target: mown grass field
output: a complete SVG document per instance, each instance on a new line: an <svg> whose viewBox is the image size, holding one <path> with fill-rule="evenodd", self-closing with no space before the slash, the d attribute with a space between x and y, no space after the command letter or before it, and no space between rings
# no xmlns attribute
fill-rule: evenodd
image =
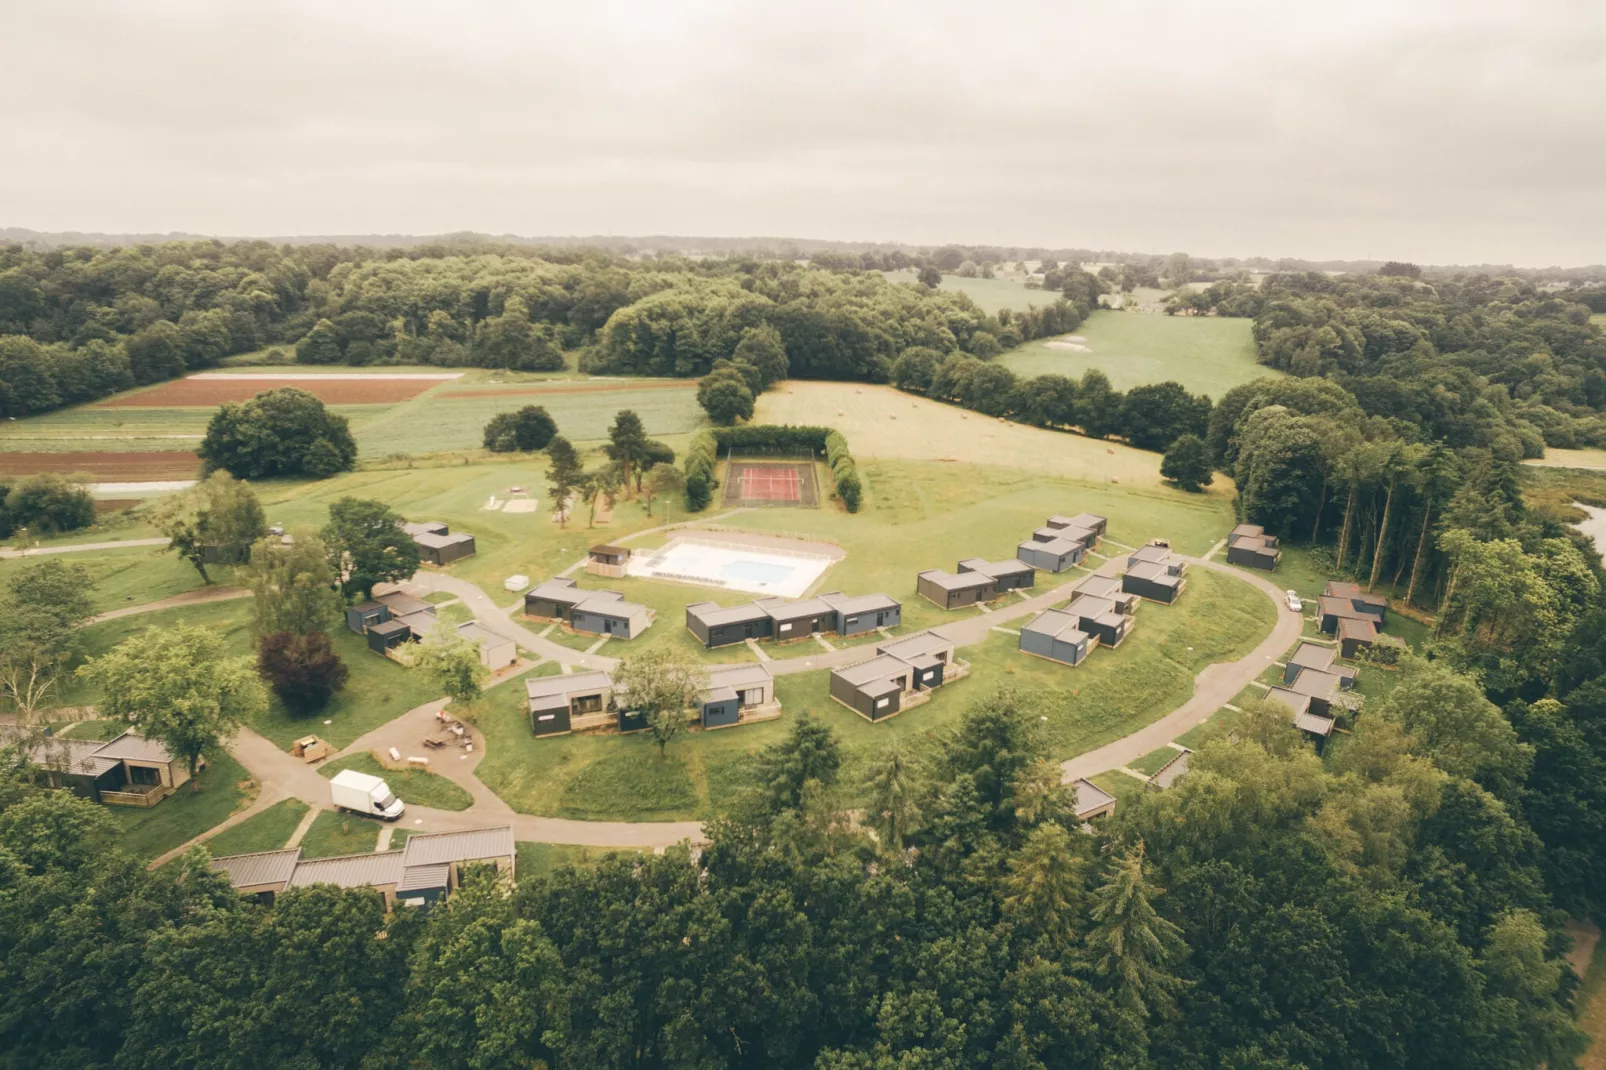
<svg viewBox="0 0 1606 1070"><path fill-rule="evenodd" d="M314 732L338 748L407 711L439 697L426 678L368 650L364 640L341 625L329 632L336 652L351 672L347 685L324 710L306 717L291 716L276 698L270 698L269 709L249 726L285 750L297 738ZM91 625L83 630L84 653L91 658L150 628L170 628L180 623L207 628L222 636L227 654L248 656L252 650L249 632L250 599L242 599L152 612ZM97 684L72 676L66 682L60 699L65 706L93 705L101 698Z"/></svg>
<svg viewBox="0 0 1606 1070"><path fill-rule="evenodd" d="M306 804L296 799L284 799L206 841L207 848L214 857L275 850L283 848L309 809Z"/></svg>
<svg viewBox="0 0 1606 1070"><path fill-rule="evenodd" d="M472 795L448 778L423 769L392 770L382 766L370 753L359 753L328 761L319 768L319 774L329 779L344 770L351 769L384 779L395 795L405 803L444 810L459 811L468 809L472 804Z"/></svg>
<svg viewBox="0 0 1606 1070"><path fill-rule="evenodd" d="M984 312L993 315L1004 309L1023 311L1029 306L1046 307L1062 296L1057 292L1027 288L1020 280L969 278L951 274L944 276L939 289L966 294ZM912 270L882 272L887 279L895 283L905 284L917 282L917 272Z"/></svg>
<svg viewBox="0 0 1606 1070"><path fill-rule="evenodd" d="M235 811L250 804L257 794L258 786L243 767L225 752L206 755L207 767L199 776L200 791L193 790L193 784L184 784L153 808L107 807L107 811L119 827L119 844L139 858L152 858L184 843L219 823Z"/></svg>
<svg viewBox="0 0 1606 1070"><path fill-rule="evenodd" d="M1118 390L1174 379L1191 391L1219 398L1227 389L1248 381L1281 374L1256 362L1250 320L1241 318L1181 317L1102 310L1094 312L1075 333L1089 352L1047 347L1049 339L1033 340L1000 356L996 361L1022 377L1053 373L1077 377L1093 367L1104 371Z"/></svg>
<svg viewBox="0 0 1606 1070"><path fill-rule="evenodd" d="M1143 605L1133 634L1118 649L1097 651L1084 665L1074 669L1018 653L1016 636L993 632L985 643L958 651L971 665L971 675L937 691L930 702L874 725L829 698L827 670L778 677L776 690L785 711L779 720L713 732L694 732L672 743L663 759L647 736L572 735L549 740L532 737L519 691L504 688L492 693L479 723L489 742L477 776L518 810L583 819L666 820L710 817L728 808L749 781L754 751L785 737L790 721L806 711L828 723L838 734L847 753L842 789L850 802L858 800L867 763L892 739L901 739L918 752L931 752L971 705L991 699L1001 687L1021 692L1022 708L1035 712L1049 753L1063 759L1116 739L1172 710L1192 693L1193 676L1208 663L1239 657L1271 630L1275 611L1265 596L1245 583L1199 569L1177 606Z"/></svg>
<svg viewBox="0 0 1606 1070"><path fill-rule="evenodd" d="M379 820L326 810L319 813L308 830L301 844L304 858L318 858L372 852L376 847L381 827Z"/></svg>
<svg viewBox="0 0 1606 1070"><path fill-rule="evenodd" d="M940 462L954 467L950 479L958 484L974 476L981 467L1001 468L1086 482L1144 489L1164 487L1159 475L1160 455L1112 442L1017 424L901 392L891 387L829 382L790 381L759 397L755 417L760 423L825 424L843 431L856 457ZM1230 493L1225 478L1218 476L1209 494L1225 497Z"/></svg>
<svg viewBox="0 0 1606 1070"><path fill-rule="evenodd" d="M198 571L175 554L163 552L154 547L132 547L121 549L65 554L54 558L62 563L84 567L94 586L88 591L97 613L148 603L203 587ZM4 583L17 573L37 565L50 558L0 558L0 583ZM226 585L233 571L225 567L213 567L209 570L218 585Z"/></svg>

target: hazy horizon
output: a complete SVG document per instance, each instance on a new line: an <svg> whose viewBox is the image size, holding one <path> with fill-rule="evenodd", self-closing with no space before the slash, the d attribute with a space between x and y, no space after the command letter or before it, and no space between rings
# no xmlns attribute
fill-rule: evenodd
<svg viewBox="0 0 1606 1070"><path fill-rule="evenodd" d="M1606 5L1557 0L1533 5L1363 2L1313 12L1253 3L1097 5L839 5L761 11L747 5L597 3L582 11L493 2L443 9L413 3L325 5L266 0L245 10L184 2L41 4L0 13L7 49L0 134L15 156L0 178L0 225L44 231L241 236L438 234L779 236L828 241L1037 246L1241 258L1404 259L1433 264L1591 265L1606 260L1606 215L1597 204L1606 146L1588 127L1606 97Z"/></svg>

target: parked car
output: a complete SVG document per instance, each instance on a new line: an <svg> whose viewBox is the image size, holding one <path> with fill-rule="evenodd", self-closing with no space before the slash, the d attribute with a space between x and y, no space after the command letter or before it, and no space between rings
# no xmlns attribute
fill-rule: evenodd
<svg viewBox="0 0 1606 1070"><path fill-rule="evenodd" d="M1303 612L1303 603L1301 598L1294 589L1290 589L1286 591L1286 602L1289 608L1296 612Z"/></svg>
<svg viewBox="0 0 1606 1070"><path fill-rule="evenodd" d="M339 772L331 781L331 798L335 809L379 817L388 821L393 821L401 817L404 811L404 805L391 791L383 779L349 769Z"/></svg>

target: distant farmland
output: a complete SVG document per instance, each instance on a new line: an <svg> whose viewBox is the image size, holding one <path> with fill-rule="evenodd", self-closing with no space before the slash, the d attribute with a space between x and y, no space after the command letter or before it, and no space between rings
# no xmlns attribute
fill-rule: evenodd
<svg viewBox="0 0 1606 1070"><path fill-rule="evenodd" d="M1087 352L1049 346L1050 339L1029 342L1000 356L997 361L1021 377L1052 373L1078 377L1091 367L1103 370L1119 390L1173 379L1191 391L1217 398L1233 386L1282 373L1256 363L1250 319L1174 316L1096 310L1074 335Z"/></svg>
<svg viewBox="0 0 1606 1070"><path fill-rule="evenodd" d="M200 461L193 452L178 450L146 451L0 452L0 476L23 476L47 473L65 475L88 474L98 482L131 482L187 479L196 477Z"/></svg>
<svg viewBox="0 0 1606 1070"><path fill-rule="evenodd" d="M1021 312L1030 306L1046 307L1061 297L1060 293L1038 289L1029 289L1021 282L1002 279L969 278L956 275L945 275L940 288L966 294L982 311L992 315L1005 308ZM918 281L914 270L883 272L888 280L897 283L910 283Z"/></svg>

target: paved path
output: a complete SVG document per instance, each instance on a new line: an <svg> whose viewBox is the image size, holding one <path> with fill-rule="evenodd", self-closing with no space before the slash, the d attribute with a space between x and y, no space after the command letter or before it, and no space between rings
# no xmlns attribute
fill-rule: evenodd
<svg viewBox="0 0 1606 1070"><path fill-rule="evenodd" d="M167 598L139 605L121 608L90 617L85 623L93 624L135 615L175 608L250 597L251 591L233 587L206 587Z"/></svg>
<svg viewBox="0 0 1606 1070"><path fill-rule="evenodd" d="M1126 737L1062 763L1062 779L1066 782L1128 765L1171 742L1177 736L1207 719L1257 678L1267 665L1284 654L1302 634L1304 618L1287 607L1282 590L1257 574L1216 562L1184 557L1191 565L1233 576L1260 589L1277 606L1277 621L1270 635L1243 659L1209 665L1196 676L1194 695L1173 712Z"/></svg>
<svg viewBox="0 0 1606 1070"><path fill-rule="evenodd" d="M0 558L13 558L81 552L100 551L141 547L166 546L170 540L164 537L152 538L29 548L25 549L0 549Z"/></svg>

